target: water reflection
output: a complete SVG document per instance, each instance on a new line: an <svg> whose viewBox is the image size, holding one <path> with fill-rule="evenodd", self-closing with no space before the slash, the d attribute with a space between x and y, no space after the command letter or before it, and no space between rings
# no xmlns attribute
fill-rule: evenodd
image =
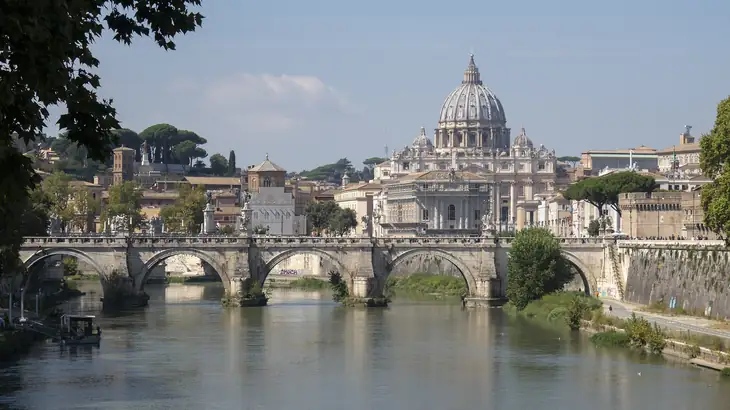
<svg viewBox="0 0 730 410"><path fill-rule="evenodd" d="M517 409L526 408L582 410L723 408L730 399L730 385L713 373L621 351L594 348L584 335L561 331L505 316L500 310L462 310L460 306L440 303L397 303L385 310L344 309L335 305L327 292L273 291L271 307L225 310L220 307L221 285L198 284L150 287L150 307L145 310L98 316L105 331L101 349L62 349L50 344L39 346L26 359L0 370L0 402L31 408L198 409L206 408L329 409L417 408L430 409ZM78 301L76 306L89 309L93 301Z"/></svg>

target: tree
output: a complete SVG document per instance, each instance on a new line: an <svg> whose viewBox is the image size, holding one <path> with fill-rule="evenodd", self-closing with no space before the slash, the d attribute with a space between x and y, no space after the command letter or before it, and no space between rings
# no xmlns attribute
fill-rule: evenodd
<svg viewBox="0 0 730 410"><path fill-rule="evenodd" d="M141 227L145 220L144 216L141 212L141 205L142 193L134 182L130 181L126 181L120 184L112 186L109 191L109 198L106 206L102 213L101 219L103 224L110 220L116 216L122 216L126 222L125 230L130 233Z"/></svg>
<svg viewBox="0 0 730 410"><path fill-rule="evenodd" d="M700 166L704 174L714 181L702 187L701 194L701 204L704 211L704 224L713 231L724 236L726 243L730 246L730 167L727 162L730 157L730 97L718 103L716 118L713 128L709 134L700 140Z"/></svg>
<svg viewBox="0 0 730 410"><path fill-rule="evenodd" d="M519 310L524 309L530 301L536 300L549 293L560 290L572 280L573 272L561 253L560 245L555 237L548 230L541 228L528 228L519 231L516 235L509 253L508 268L507 296L512 304Z"/></svg>
<svg viewBox="0 0 730 410"><path fill-rule="evenodd" d="M55 172L42 181L42 192L48 199L50 215L54 216L60 219L61 224L61 228L65 230L66 226L70 223L74 215L73 208L71 202L72 189L70 185L71 177L63 172Z"/></svg>
<svg viewBox="0 0 730 410"><path fill-rule="evenodd" d="M363 161L363 164L371 170L377 165L388 160L387 158L381 157L371 157Z"/></svg>
<svg viewBox="0 0 730 410"><path fill-rule="evenodd" d="M116 137L117 142L115 146L122 146L130 148L135 150L136 154L135 160L141 162L142 158L142 154L140 148L143 141L139 134L132 130L123 128L111 130Z"/></svg>
<svg viewBox="0 0 730 410"><path fill-rule="evenodd" d="M621 216L621 211L618 204L621 193L638 192L652 192L657 186L653 177L642 175L632 171L626 171L613 173L598 177L587 178L579 181L569 186L562 196L569 200L584 201L596 206L601 212L606 205L610 206Z"/></svg>
<svg viewBox="0 0 730 410"><path fill-rule="evenodd" d="M197 159L193 165L193 168L200 169L204 169L205 167L205 163L201 160Z"/></svg>
<svg viewBox="0 0 730 410"><path fill-rule="evenodd" d="M204 217L203 210L206 205L205 189L201 186L193 188L189 185L182 185L180 189L178 197L173 205L165 206L160 210L160 214L163 218L166 226L170 232L177 232L193 234L199 232Z"/></svg>
<svg viewBox="0 0 730 410"><path fill-rule="evenodd" d="M330 227L330 220L340 208L335 201L326 201L324 202L312 202L307 205L305 209L305 214L314 232L319 234Z"/></svg>
<svg viewBox="0 0 730 410"><path fill-rule="evenodd" d="M107 158L115 140L112 130L120 127L110 100L101 100L96 90L100 87L101 79L94 71L101 62L94 56L92 45L106 33L119 42L129 45L136 36L152 36L159 46L167 50L175 50L174 36L193 31L202 24L203 15L187 10L191 6L200 6L201 0L181 0L173 2L158 0L107 0L103 1L60 2L48 1L1 1L0 7L0 187L0 273L15 272L19 267L18 254L22 240L23 213L29 208L31 193L40 180L33 170L31 159L22 155L12 143L14 134L27 144L41 139L49 115L48 106L65 106L66 111L57 122L58 127L67 131L68 139L86 148L91 158L102 161Z"/></svg>
<svg viewBox="0 0 730 410"><path fill-rule="evenodd" d="M329 219L327 228L329 232L341 236L347 234L350 230L355 228L358 225L357 216L354 210L348 208L344 209L338 207L334 214Z"/></svg>
<svg viewBox="0 0 730 410"><path fill-rule="evenodd" d="M571 164L571 167L575 168L576 164L580 161L580 157L574 156L563 156L556 159L561 162L567 162Z"/></svg>
<svg viewBox="0 0 730 410"><path fill-rule="evenodd" d="M196 143L190 140L186 140L176 144L173 148L173 155L177 160L180 164L184 164L189 166L193 166L193 161L199 158L203 158L207 157L207 151L199 147L198 147Z"/></svg>
<svg viewBox="0 0 730 410"><path fill-rule="evenodd" d="M232 176L235 174L236 170L236 158L235 153L232 149L229 154L228 163L228 170L227 174L228 176Z"/></svg>
<svg viewBox="0 0 730 410"><path fill-rule="evenodd" d="M211 170L214 175L221 176L225 175L228 169L228 162L225 157L220 154L215 154L210 157L210 166Z"/></svg>
<svg viewBox="0 0 730 410"><path fill-rule="evenodd" d="M594 237L595 237L599 236L601 227L601 223L598 219L594 219L589 222L589 224L587 230L589 236Z"/></svg>
<svg viewBox="0 0 730 410"><path fill-rule="evenodd" d="M99 199L93 197L93 195L88 188L81 186L82 187L73 188L70 196L69 205L69 211L71 215L71 227L79 230L82 232L92 232L93 217L100 211L100 203Z"/></svg>

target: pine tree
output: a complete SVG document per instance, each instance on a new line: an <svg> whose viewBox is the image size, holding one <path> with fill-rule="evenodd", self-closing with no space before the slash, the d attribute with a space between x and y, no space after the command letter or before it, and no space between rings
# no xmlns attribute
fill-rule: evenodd
<svg viewBox="0 0 730 410"><path fill-rule="evenodd" d="M229 154L228 165L228 174L229 176L233 176L235 174L236 170L236 160L235 153L232 149Z"/></svg>

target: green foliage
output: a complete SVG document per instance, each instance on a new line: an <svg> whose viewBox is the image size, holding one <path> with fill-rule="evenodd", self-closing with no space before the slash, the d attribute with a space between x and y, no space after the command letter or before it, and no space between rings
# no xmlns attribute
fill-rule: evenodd
<svg viewBox="0 0 730 410"><path fill-rule="evenodd" d="M188 130L181 130L169 124L162 123L148 127L139 134L140 138L148 143L152 152L152 162L171 164L169 163L177 163L190 165L195 158L201 158L207 156L207 152L197 146L207 143L207 140Z"/></svg>
<svg viewBox="0 0 730 410"><path fill-rule="evenodd" d="M625 321L625 330L629 340L629 344L633 347L644 349L647 348L651 353L660 354L666 346L666 336L663 330L655 323L653 327L644 317L637 317L633 312L631 318Z"/></svg>
<svg viewBox="0 0 730 410"><path fill-rule="evenodd" d="M164 207L160 210L160 214L166 222L166 227L169 232L176 232L192 234L200 232L200 227L203 222L203 210L206 205L205 189L201 186L194 188L184 183L180 188L179 195L174 204Z"/></svg>
<svg viewBox="0 0 730 410"><path fill-rule="evenodd" d="M358 225L357 216L354 210L348 208L344 209L340 208L330 217L327 228L328 232L336 235L343 236Z"/></svg>
<svg viewBox="0 0 730 410"><path fill-rule="evenodd" d="M590 339L595 345L605 347L627 347L631 344L628 335L624 332L620 332L613 330L609 331L599 332L592 335Z"/></svg>
<svg viewBox="0 0 730 410"><path fill-rule="evenodd" d="M730 367L726 367L722 369L720 373L721 377L730 377Z"/></svg>
<svg viewBox="0 0 730 410"><path fill-rule="evenodd" d="M133 232L143 224L145 218L141 211L141 204L142 192L133 181L126 181L120 184L110 187L108 202L101 215L101 219L103 223L111 219L116 216L121 216L125 218L127 232Z"/></svg>
<svg viewBox="0 0 730 410"><path fill-rule="evenodd" d="M572 330L576 330L580 329L583 320L586 314L590 313L589 309L589 305L585 301L585 297L582 297L575 295L571 301L566 313L565 318L565 322Z"/></svg>
<svg viewBox="0 0 730 410"><path fill-rule="evenodd" d="M587 230L588 234L592 237L595 237L599 236L601 227L601 222L597 219L592 219L589 223Z"/></svg>
<svg viewBox="0 0 730 410"><path fill-rule="evenodd" d="M289 283L289 287L297 289L311 290L315 290L331 288L331 284L327 281L320 279L312 277L302 277L294 280Z"/></svg>
<svg viewBox="0 0 730 410"><path fill-rule="evenodd" d="M261 225L258 225L252 229L253 234L264 235L268 234L270 227L268 226L265 227Z"/></svg>
<svg viewBox="0 0 730 410"><path fill-rule="evenodd" d="M389 297L401 295L425 295L455 297L456 296L463 296L467 294L467 288L465 280L460 277L445 275L419 274L399 277L397 276L389 276L386 282L384 291L385 295Z"/></svg>
<svg viewBox="0 0 730 410"><path fill-rule="evenodd" d="M578 162L580 161L580 157L574 156L563 156L556 159L561 162L570 162L572 167L575 167Z"/></svg>
<svg viewBox="0 0 730 410"><path fill-rule="evenodd" d="M48 198L49 204L49 210L50 214L55 214L61 221L63 229L71 221L74 215L72 207L70 206L70 201L72 190L70 185L71 177L65 173L56 171L52 174L43 180L41 187L43 194Z"/></svg>
<svg viewBox="0 0 730 410"><path fill-rule="evenodd" d="M210 157L210 165L211 171L214 175L219 176L223 176L227 174L228 168L228 163L227 159L220 154L215 154Z"/></svg>
<svg viewBox="0 0 730 410"><path fill-rule="evenodd" d="M71 214L71 226L76 229L82 232L89 232L93 231L94 216L100 212L101 206L100 198L95 198L90 190L83 186L73 187L68 207Z"/></svg>
<svg viewBox="0 0 730 410"><path fill-rule="evenodd" d="M540 228L528 228L518 232L512 242L508 263L508 273L507 296L512 304L519 310L523 309L532 301L539 299L547 294L561 290L573 277L573 273L561 253L560 245L554 236L548 230Z"/></svg>
<svg viewBox="0 0 730 410"><path fill-rule="evenodd" d="M530 302L524 309L518 310L511 300L503 307L506 312L519 313L524 316L541 320L546 320L563 324L568 313L568 311L575 298L582 298L586 306L585 311L585 317L600 310L602 303L596 298L577 292L562 292L562 291L546 295L539 299Z"/></svg>
<svg viewBox="0 0 730 410"><path fill-rule="evenodd" d="M579 181L569 186L563 195L567 200L585 201L595 206L599 209L603 209L606 204L611 207L620 215L621 211L618 205L619 197L621 193L637 192L652 192L657 186L653 177L645 176L632 171L610 173L604 176L587 178Z"/></svg>
<svg viewBox="0 0 730 410"><path fill-rule="evenodd" d="M127 45L137 36L151 36L163 49L174 50L173 38L178 34L193 31L201 25L203 17L199 13L187 11L189 6L200 6L200 0L183 0L172 2L159 0L139 1L107 0L103 2L75 1L2 1L0 16L0 98L0 274L18 270L18 254L23 238L24 214L30 207L30 195L40 180L33 170L32 159L19 152L12 139L22 140L26 145L43 139L43 130L48 126L49 106L63 106L66 110L56 124L66 132L67 139L85 149L90 157L99 161L106 160L117 136L111 132L120 126L110 101L100 99L98 91L102 79L94 72L100 64L91 47L105 35Z"/></svg>
<svg viewBox="0 0 730 410"><path fill-rule="evenodd" d="M360 175L353 167L350 161L346 158L343 158L334 163L323 165L313 169L310 171L302 171L299 175L304 178L312 180L326 181L328 182L339 183L346 172L352 182L356 182L360 180Z"/></svg>
<svg viewBox="0 0 730 410"><path fill-rule="evenodd" d="M336 302L342 302L349 298L349 291L348 287L346 283L339 272L333 270L329 272L329 283L331 288L333 292L333 300Z"/></svg>
<svg viewBox="0 0 730 410"><path fill-rule="evenodd" d="M64 257L62 261L63 269L63 276L74 276L80 274L78 267L78 262L76 258L70 257Z"/></svg>
<svg viewBox="0 0 730 410"><path fill-rule="evenodd" d="M227 235L233 234L235 231L234 227L231 225L224 225L220 227L219 232L220 234Z"/></svg>
<svg viewBox="0 0 730 410"><path fill-rule="evenodd" d="M354 210L340 208L338 204L333 201L327 201L323 202L310 202L305 209L305 213L310 224L314 232L321 233L326 230L330 233L337 235L344 235L359 224Z"/></svg>
<svg viewBox="0 0 730 410"><path fill-rule="evenodd" d="M236 158L234 150L231 150L229 153L228 164L228 168L227 175L230 176L234 176L236 172Z"/></svg>
<svg viewBox="0 0 730 410"><path fill-rule="evenodd" d="M722 234L730 245L730 167L727 162L730 157L730 97L718 103L714 127L709 134L700 140L700 166L704 174L714 181L703 186L701 193L701 204L704 211L704 224L713 231Z"/></svg>
<svg viewBox="0 0 730 410"><path fill-rule="evenodd" d="M555 308L551 310L547 317L547 320L552 323L563 322L567 322L566 320L569 313L568 309L564 307L560 306Z"/></svg>

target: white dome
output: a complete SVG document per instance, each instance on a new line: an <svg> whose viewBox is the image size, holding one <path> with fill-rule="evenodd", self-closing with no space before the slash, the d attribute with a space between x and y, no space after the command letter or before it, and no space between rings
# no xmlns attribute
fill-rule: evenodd
<svg viewBox="0 0 730 410"><path fill-rule="evenodd" d="M440 123L455 122L470 122L477 121L483 123L489 123L502 126L506 126L506 117L501 103L494 93L482 83L478 69L474 61L473 55L471 54L469 64L464 74L464 79L461 85L448 95L442 107L439 120Z"/></svg>
<svg viewBox="0 0 730 410"><path fill-rule="evenodd" d="M529 148L533 148L533 143L527 135L524 127L522 127L519 135L515 137L515 139L513 143L513 147Z"/></svg>
<svg viewBox="0 0 730 410"><path fill-rule="evenodd" d="M425 128L421 126L420 133L414 140L411 147L418 149L430 150L433 146L431 141L426 134Z"/></svg>

